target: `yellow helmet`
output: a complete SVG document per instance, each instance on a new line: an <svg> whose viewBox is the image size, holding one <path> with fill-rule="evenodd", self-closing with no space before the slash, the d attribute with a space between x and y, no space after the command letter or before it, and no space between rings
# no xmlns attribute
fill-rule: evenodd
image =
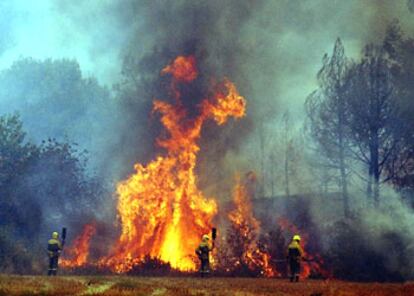
<svg viewBox="0 0 414 296"><path fill-rule="evenodd" d="M52 238L57 239L59 236L58 232L53 232L52 234Z"/></svg>
<svg viewBox="0 0 414 296"><path fill-rule="evenodd" d="M296 241L300 241L301 239L301 237L297 234L293 236L293 240Z"/></svg>
<svg viewBox="0 0 414 296"><path fill-rule="evenodd" d="M207 241L210 239L208 234L204 234L202 237L202 241L206 242Z"/></svg>

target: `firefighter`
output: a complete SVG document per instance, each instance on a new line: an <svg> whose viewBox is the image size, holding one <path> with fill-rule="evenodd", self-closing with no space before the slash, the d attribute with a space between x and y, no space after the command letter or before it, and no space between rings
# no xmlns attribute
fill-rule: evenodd
<svg viewBox="0 0 414 296"><path fill-rule="evenodd" d="M299 276L301 267L300 263L303 255L303 251L300 245L300 241L301 239L300 237L298 234L294 235L292 241L289 245L288 248L287 257L289 265L290 273L290 280L291 282L295 281L298 282L299 280Z"/></svg>
<svg viewBox="0 0 414 296"><path fill-rule="evenodd" d="M202 236L202 240L196 251L195 251L197 255L201 262L200 273L201 277L203 277L207 275L210 271L209 262L209 254L212 250L214 245L210 244L210 240L209 235L206 234Z"/></svg>
<svg viewBox="0 0 414 296"><path fill-rule="evenodd" d="M48 245L47 250L48 251L49 263L48 276L54 275L54 277L57 273L58 263L59 256L62 250L62 244L59 239L59 235L57 231L52 233L52 238L48 241Z"/></svg>

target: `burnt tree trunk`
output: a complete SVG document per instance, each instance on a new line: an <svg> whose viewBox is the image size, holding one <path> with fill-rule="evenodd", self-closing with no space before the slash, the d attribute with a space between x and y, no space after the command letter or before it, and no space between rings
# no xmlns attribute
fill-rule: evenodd
<svg viewBox="0 0 414 296"><path fill-rule="evenodd" d="M349 205L348 188L346 172L345 164L344 153L343 149L340 149L340 168L341 188L341 192L343 203L344 211L344 215L345 217L349 217L350 212Z"/></svg>
<svg viewBox="0 0 414 296"><path fill-rule="evenodd" d="M368 172L367 189L367 196L370 200L372 197L372 179L373 174L372 165L373 164L369 163L368 168Z"/></svg>
<svg viewBox="0 0 414 296"><path fill-rule="evenodd" d="M379 194L380 196L379 187L380 176L379 157L379 147L378 134L376 130L372 135L371 151L370 156L370 160L371 164L370 166L372 169L372 174L371 178L373 179L373 193L374 205L377 206L379 205Z"/></svg>
<svg viewBox="0 0 414 296"><path fill-rule="evenodd" d="M284 125L285 131L284 137L285 147L285 158L284 167L285 187L285 193L288 198L290 195L290 189L289 170L289 166L290 150L289 129L289 114L290 113L286 112L283 119L284 121L285 127Z"/></svg>
<svg viewBox="0 0 414 296"><path fill-rule="evenodd" d="M339 165L341 188L341 197L343 201L344 215L345 217L349 217L350 212L349 207L348 189L346 169L345 158L344 130L345 128L345 103L343 97L338 100L338 127L339 161Z"/></svg>

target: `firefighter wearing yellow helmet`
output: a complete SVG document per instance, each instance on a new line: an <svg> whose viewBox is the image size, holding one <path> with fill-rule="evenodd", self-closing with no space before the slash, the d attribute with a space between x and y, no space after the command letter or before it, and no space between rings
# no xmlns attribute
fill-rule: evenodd
<svg viewBox="0 0 414 296"><path fill-rule="evenodd" d="M48 276L55 275L57 274L58 262L59 256L62 250L62 244L59 239L59 235L57 231L52 233L52 238L48 241L48 245L47 250L48 251L49 263Z"/></svg>
<svg viewBox="0 0 414 296"><path fill-rule="evenodd" d="M213 250L213 246L210 242L210 238L208 234L206 234L202 236L202 240L201 242L195 251L201 263L200 270L200 274L202 277L206 276L210 272L209 259L209 253Z"/></svg>
<svg viewBox="0 0 414 296"><path fill-rule="evenodd" d="M300 245L300 240L301 240L300 236L297 234L295 235L294 235L291 242L288 247L287 256L290 272L290 280L291 282L295 281L298 282L299 280L299 276L301 267L300 264L303 254L304 254L302 249Z"/></svg>

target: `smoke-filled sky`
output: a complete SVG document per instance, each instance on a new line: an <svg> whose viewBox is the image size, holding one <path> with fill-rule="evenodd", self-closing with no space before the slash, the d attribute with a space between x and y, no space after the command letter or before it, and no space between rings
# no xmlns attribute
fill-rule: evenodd
<svg viewBox="0 0 414 296"><path fill-rule="evenodd" d="M405 33L410 36L414 35L414 16L410 11L413 5L411 0L314 0L244 1L232 0L193 1L107 0L72 1L60 0L1 0L0 5L0 71L9 68L16 59L30 57L40 60L67 58L77 60L84 77L96 77L101 85L110 86L120 81L123 62L126 54L134 55L136 60L145 59L143 71L152 71L154 76L158 75L157 71L190 43L195 47L196 54L202 57L205 68L214 75L227 76L236 83L248 102L248 112L253 123L264 119L270 124L288 109L294 114L293 118L303 118L303 104L308 94L316 88L316 74L321 65L323 53L331 53L336 37L342 38L348 55L356 59L365 43L380 41L388 24L397 17ZM131 130L140 128L136 122L127 120L132 117L145 116L142 111L120 109L114 111L110 122L96 120L95 124L107 130L109 135L86 135L73 140L93 151L106 151L114 156L115 146L121 147L132 146L132 154L137 154L138 144L153 139L143 138ZM123 140L137 137L137 144ZM78 120L77 127L85 131L84 126ZM82 143L84 137L90 138L87 144ZM142 93L150 99L154 94ZM99 143L99 149L94 149L94 143ZM30 125L23 116L26 127ZM66 126L76 126L69 121ZM112 129L113 122L117 122L116 127ZM121 112L130 112L127 117ZM162 54L153 54L157 50Z"/></svg>
<svg viewBox="0 0 414 296"><path fill-rule="evenodd" d="M290 121L301 127L304 119L304 103L308 95L317 88L316 76L324 53L331 54L336 38L341 37L348 56L357 59L364 46L370 42L381 43L387 27L394 19L398 20L406 36L414 38L414 0L169 0L0 0L0 115L19 111L29 139L38 141L52 137L76 142L91 152L89 158L92 168L116 183L132 172L134 162L147 163L154 155L154 140L160 133L159 114L151 114L153 98L165 99L170 78L167 74L160 78L160 70L178 55L195 55L201 73L183 96L183 103L191 115L198 110L195 106L205 96L213 76L219 81L225 76L235 83L247 102L247 118L218 127L208 121L203 128L197 163L198 185L206 196L216 196L220 201L230 196L228 186L232 186L235 172L256 171L260 177L260 158L263 163L265 156L258 139L263 131L275 135L276 126L287 109L292 115ZM363 215L367 226L374 222L382 230L404 229L404 237L413 236L404 228L413 229L412 213L399 201L389 200L400 220L391 219L376 212ZM310 193L307 182L297 182L291 193ZM29 182L29 189L38 179L38 167L22 179ZM278 178L272 172L272 193L261 192L265 196L283 195L284 187L280 186L273 193L273 181ZM278 152L271 151L277 156L277 165L269 162L268 166L283 168ZM320 218L322 224L325 216L320 215L321 204L317 203L314 216ZM101 86L117 85L111 93ZM44 209L44 217L50 217L53 210ZM114 210L113 202L108 200L109 213ZM23 65L12 66L19 59ZM44 166L44 177L48 172L48 167ZM371 243L377 247L377 241L372 238ZM268 145L266 153L275 148ZM332 214L331 207L324 206ZM265 176L260 181L265 185Z"/></svg>
<svg viewBox="0 0 414 296"><path fill-rule="evenodd" d="M1 0L0 5L0 69L7 68L16 58L31 56L39 59L68 57L77 59L85 76L95 75L101 83L112 84L119 79L121 68L121 57L124 49L132 38L137 38L141 41L136 48L138 56L152 49L155 36L151 36L159 20L153 18L155 9L168 13L168 6L179 6L187 2L188 7L217 6L212 10L218 15L215 19L218 23L212 25L212 29L220 26L223 30L234 21L241 25L240 32L227 32L229 38L234 38L233 33L239 34L238 38L251 52L249 63L257 62L246 67L246 71L252 71L252 75L244 74L248 77L259 77L266 80L262 86L275 91L271 94L279 103L296 102L291 108L299 107L308 93L314 88L314 76L320 65L320 61L324 52L331 52L335 38L342 37L348 53L354 56L358 53L362 45L382 34L388 21L398 17L407 33L414 33L414 18L408 9L407 0L352 0L348 1L334 0L319 0L243 1L250 5L242 5L237 1L170 1L92 0L88 1L38 0L33 1L19 0ZM251 9L245 16L245 20L226 19L239 15L233 11ZM177 30L179 27L180 19L176 19Z"/></svg>
<svg viewBox="0 0 414 296"><path fill-rule="evenodd" d="M316 76L324 53L331 54L336 38L341 37L348 56L357 59L364 46L371 42L382 42L387 26L396 18L407 36L414 37L414 0L157 0L0 0L0 115L19 111L29 139L36 141L54 137L75 142L90 151L90 164L115 183L131 173L135 162L147 163L154 154L154 140L160 133L159 114L151 114L152 100L168 98L169 75L159 76L161 69L179 55L195 54L201 74L182 98L191 115L199 110L195 106L203 99L213 77L220 81L226 76L237 85L240 92L247 99L247 117L236 122L232 120L219 128L210 121L205 124L200 142L201 148L197 164L198 186L208 196L226 197L226 186L232 186L235 171L246 172L252 170L260 172L260 151L260 132L275 134L276 127L285 111L289 110L295 126L301 126L304 118L304 103L308 95L317 88ZM16 61L31 57L26 64L30 71L20 65L11 68ZM398 201L402 217L412 215ZM290 192L310 192L305 183L303 187ZM101 86L117 85L111 93ZM413 229L411 216L407 221L407 229ZM280 186L272 195L283 193L284 187ZM390 230L401 225L390 221ZM68 76L75 80L66 82Z"/></svg>

